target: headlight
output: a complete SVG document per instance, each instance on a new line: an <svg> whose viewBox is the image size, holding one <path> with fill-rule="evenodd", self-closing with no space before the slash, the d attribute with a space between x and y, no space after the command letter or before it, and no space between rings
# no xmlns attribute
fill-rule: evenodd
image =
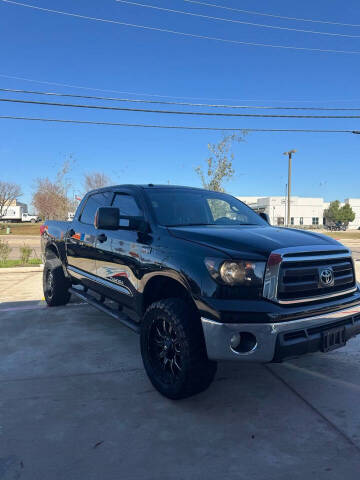
<svg viewBox="0 0 360 480"><path fill-rule="evenodd" d="M223 261L216 259L206 258L205 263L210 274L216 281L232 286L236 285L253 286L261 286L263 282L263 278L265 269L265 262L243 260Z"/></svg>

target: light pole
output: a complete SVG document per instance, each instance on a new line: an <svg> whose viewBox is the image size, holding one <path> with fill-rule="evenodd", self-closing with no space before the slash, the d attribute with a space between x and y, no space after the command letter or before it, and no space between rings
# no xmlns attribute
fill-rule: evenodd
<svg viewBox="0 0 360 480"><path fill-rule="evenodd" d="M297 152L294 149L283 153L288 156L288 200L287 219L287 227L289 227L290 223L290 217L291 219L290 212L290 208L291 188L291 169L292 155Z"/></svg>

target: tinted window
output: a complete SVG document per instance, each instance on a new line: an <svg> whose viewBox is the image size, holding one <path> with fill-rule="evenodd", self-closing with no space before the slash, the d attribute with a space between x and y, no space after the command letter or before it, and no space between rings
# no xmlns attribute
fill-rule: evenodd
<svg viewBox="0 0 360 480"><path fill-rule="evenodd" d="M119 208L120 212L120 216L142 216L142 212L139 207L135 200L132 196L125 194L116 194L113 201L112 206Z"/></svg>
<svg viewBox="0 0 360 480"><path fill-rule="evenodd" d="M106 192L98 193L90 196L87 200L84 208L81 215L80 220L82 223L89 224L94 224L95 214L99 207L109 206L113 195L113 193L108 191Z"/></svg>
<svg viewBox="0 0 360 480"><path fill-rule="evenodd" d="M169 226L204 225L242 225L246 224L267 225L255 212L234 197L226 194L201 190L161 189L148 189L147 192L159 224Z"/></svg>

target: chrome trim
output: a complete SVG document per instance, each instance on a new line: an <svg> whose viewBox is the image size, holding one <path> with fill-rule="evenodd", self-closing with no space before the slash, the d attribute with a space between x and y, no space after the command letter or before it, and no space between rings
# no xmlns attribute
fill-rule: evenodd
<svg viewBox="0 0 360 480"><path fill-rule="evenodd" d="M117 291L120 293L125 294L129 296L133 296L131 292L128 288L118 285L114 283L101 278L72 266L67 265L67 269L76 275L73 275L77 278L85 277L94 282L102 285L106 287Z"/></svg>
<svg viewBox="0 0 360 480"><path fill-rule="evenodd" d="M342 291L318 296L292 300L277 300L277 303L287 305L291 304L304 303L312 301L316 301L337 297L348 294L356 292L357 290L358 286L354 286L353 288L346 290Z"/></svg>
<svg viewBox="0 0 360 480"><path fill-rule="evenodd" d="M292 262L297 261L298 258L300 260L298 261L303 261L307 262L327 259L332 260L340 259L344 258L346 259L351 258L351 253L345 253L341 254L335 254L331 255L329 254L323 255L305 256L283 257L283 262Z"/></svg>
<svg viewBox="0 0 360 480"><path fill-rule="evenodd" d="M239 356L246 356L251 354L256 350L258 346L258 342L256 341L255 345L252 348L252 349L247 352L239 352L235 350L235 349L230 346L231 351L235 354Z"/></svg>
<svg viewBox="0 0 360 480"><path fill-rule="evenodd" d="M285 305L301 303L305 303L333 298L355 292L357 288L356 286L350 289L330 294L318 295L318 296L292 300L278 300L278 285L280 268L283 263L296 261L301 262L324 260L348 259L352 259L351 250L344 246L329 246L311 245L302 247L291 247L279 249L272 251L268 259L265 271L263 290L263 297L276 303ZM269 260L273 256L277 256L281 257L279 262L275 264L269 265ZM318 255L305 255L309 253L318 253ZM355 277L354 263L352 260L353 268L353 273ZM336 253L341 251L344 253Z"/></svg>
<svg viewBox="0 0 360 480"><path fill-rule="evenodd" d="M240 324L226 324L213 321L202 317L201 319L205 340L208 358L212 360L231 360L249 362L258 362L262 363L271 362L274 357L277 338L278 334L290 331L294 331L304 328L310 328L314 326L329 325L330 329L332 324L344 319L349 318L360 313L360 304L354 307L344 309L336 312L285 322L258 324L260 323ZM257 343L256 348L245 354L236 352L231 348L230 341L231 337L235 332L239 333L244 332L252 333L256 337Z"/></svg>
<svg viewBox="0 0 360 480"><path fill-rule="evenodd" d="M320 245L316 244L316 245L301 246L291 247L286 247L275 250L271 253L279 253L284 255L288 255L295 254L295 255L305 253L303 254L309 253L314 254L312 253L317 252L331 255L332 254L339 254L339 251L343 251L344 256L347 253L351 254L350 249L343 245L338 245L336 244L332 246L328 245Z"/></svg>

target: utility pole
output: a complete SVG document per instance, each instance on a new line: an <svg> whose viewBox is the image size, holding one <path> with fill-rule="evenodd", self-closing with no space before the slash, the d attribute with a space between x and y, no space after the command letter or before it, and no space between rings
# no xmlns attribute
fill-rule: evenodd
<svg viewBox="0 0 360 480"><path fill-rule="evenodd" d="M291 176L292 156L293 154L297 152L294 149L287 152L283 152L285 153L283 154L288 156L288 200L287 219L287 227L289 227L290 223L291 214L290 210L291 194Z"/></svg>

